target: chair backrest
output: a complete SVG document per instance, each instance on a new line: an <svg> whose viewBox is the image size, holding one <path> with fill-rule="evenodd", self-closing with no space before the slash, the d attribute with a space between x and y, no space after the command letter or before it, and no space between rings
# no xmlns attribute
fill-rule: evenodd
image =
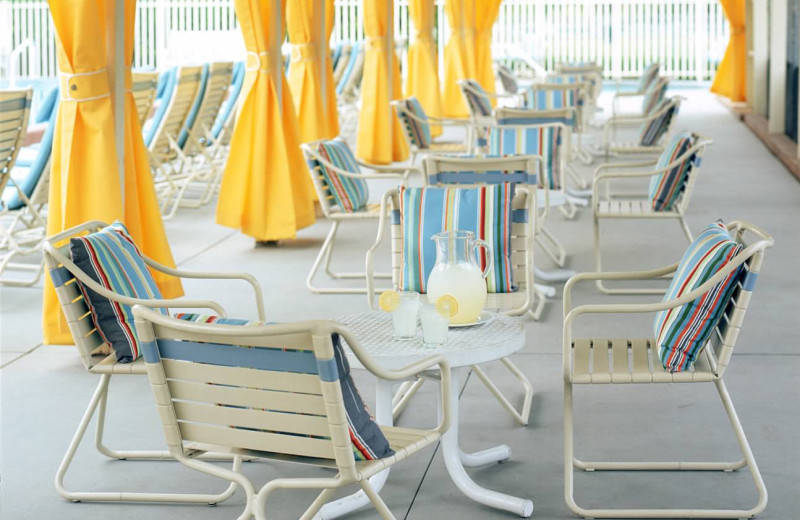
<svg viewBox="0 0 800 520"><path fill-rule="evenodd" d="M170 452L184 456L184 442L197 443L226 451L250 450L269 454L334 461L342 472L355 471L355 463L332 338L335 328L331 323L322 321L291 324L248 327L191 323L160 315L137 305L134 309L137 330L142 342L146 368L160 413Z"/></svg>
<svg viewBox="0 0 800 520"><path fill-rule="evenodd" d="M406 99L391 102L399 118L402 123L402 127L412 152L429 149L432 142L430 127L427 116L418 99L412 96Z"/></svg>
<svg viewBox="0 0 800 520"><path fill-rule="evenodd" d="M520 154L541 156L543 161L543 170L539 178L539 187L554 190L565 190L563 180L571 139L571 124L577 116L572 108L553 110L531 110L500 108L496 110L495 125L490 128L489 137L489 150L492 155L501 156Z"/></svg>
<svg viewBox="0 0 800 520"><path fill-rule="evenodd" d="M513 72L503 64L497 63L496 66L496 72L506 93L511 94L517 94L519 91L519 84Z"/></svg>
<svg viewBox="0 0 800 520"><path fill-rule="evenodd" d="M135 102L140 123L144 124L156 99L158 83L158 73L154 71L138 71L132 73L132 92Z"/></svg>
<svg viewBox="0 0 800 520"><path fill-rule="evenodd" d="M665 96L669 85L669 80L666 78L659 78L651 84L644 94L642 102L642 114L647 115L651 114Z"/></svg>
<svg viewBox="0 0 800 520"><path fill-rule="evenodd" d="M588 94L588 84L576 81L570 83L570 79L575 76L548 76L547 82L532 84L525 93L525 108L535 110L549 110L571 108L575 110L576 115L572 127L575 132L582 132L584 128L584 99ZM552 83L548 81L564 81L561 83Z"/></svg>
<svg viewBox="0 0 800 520"><path fill-rule="evenodd" d="M713 143L710 139L698 133L682 133L675 136L672 141L665 149L657 163L657 168L665 170L663 176L671 176L677 187L677 191L664 209L674 209L681 213L685 211L689 204L703 156L707 147ZM691 145L682 152L678 148L685 135L691 138ZM655 178L651 186L651 198L654 198Z"/></svg>
<svg viewBox="0 0 800 520"><path fill-rule="evenodd" d="M202 69L199 87L190 109L181 127L176 140L178 147L183 150L190 134L200 113L201 106L205 98L210 74L210 64L203 64Z"/></svg>
<svg viewBox="0 0 800 520"><path fill-rule="evenodd" d="M177 70L171 94L164 94L170 96L169 100L165 99L162 103L168 102L163 114L148 148L158 159L168 159L175 156L175 152L172 148L170 139L177 140L197 97L201 87L202 67L182 67Z"/></svg>
<svg viewBox="0 0 800 520"><path fill-rule="evenodd" d="M347 65L336 86L336 91L337 95L347 98L352 98L360 85L363 74L365 55L362 43L353 46Z"/></svg>
<svg viewBox="0 0 800 520"><path fill-rule="evenodd" d="M179 138L178 144L183 146L184 152L190 157L200 152L200 147L208 145L208 136L220 112L232 79L234 65L233 62L215 62L208 65L208 76L201 103L198 108L196 116L188 128L187 138L182 144ZM190 139L188 133L196 134L197 139Z"/></svg>
<svg viewBox="0 0 800 520"><path fill-rule="evenodd" d="M323 212L328 217L337 212L351 213L361 210L366 203L369 195L366 180L339 175L339 171L355 174L360 174L361 172L355 157L345 139L337 138L330 140L323 140L302 144L301 148L305 157L318 197Z"/></svg>
<svg viewBox="0 0 800 520"><path fill-rule="evenodd" d="M637 92L642 93L646 92L648 89L659 76L660 70L660 63L654 62L646 67L640 76L637 85Z"/></svg>
<svg viewBox="0 0 800 520"><path fill-rule="evenodd" d="M0 195L9 182L12 169L22 145L26 132L29 119L33 93L31 88L17 90L0 90Z"/></svg>
<svg viewBox="0 0 800 520"><path fill-rule="evenodd" d="M672 128L677 119L682 99L679 95L672 97L663 99L642 124L640 128L640 135L639 144L643 146L652 146L658 144L665 136L669 136Z"/></svg>
<svg viewBox="0 0 800 520"><path fill-rule="evenodd" d="M341 54L335 68L333 72L334 77L334 81L338 84L348 65L350 61L351 55L354 49L354 45L347 43L343 43Z"/></svg>
<svg viewBox="0 0 800 520"><path fill-rule="evenodd" d="M159 74L156 98L158 105L151 118L143 122L142 128L145 145L149 150L158 134L159 128L163 122L175 90L175 85L177 70L176 68L171 68Z"/></svg>
<svg viewBox="0 0 800 520"><path fill-rule="evenodd" d="M476 81L472 79L465 79L457 81L465 101L471 117L475 119L487 118L492 116L493 109L489 95L481 85Z"/></svg>
<svg viewBox="0 0 800 520"><path fill-rule="evenodd" d="M344 43L338 41L330 51L330 56L332 68L335 70L341 57L343 47Z"/></svg>
<svg viewBox="0 0 800 520"><path fill-rule="evenodd" d="M231 83L228 89L227 97L221 107L218 115L211 129L211 136L221 144L228 144L229 139L232 132L225 129L232 130L237 108L239 101L245 75L245 67L244 62L235 62L233 69Z"/></svg>

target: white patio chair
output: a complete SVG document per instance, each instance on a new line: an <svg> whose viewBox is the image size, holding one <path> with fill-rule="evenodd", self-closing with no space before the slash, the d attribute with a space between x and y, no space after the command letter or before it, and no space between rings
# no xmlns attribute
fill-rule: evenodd
<svg viewBox="0 0 800 520"><path fill-rule="evenodd" d="M428 184L453 187L470 187L507 182L515 183L515 195L511 205L515 218L511 225L511 258L514 284L518 286L514 292L488 293L485 308L497 309L505 314L517 316L528 314L538 320L545 300L536 291L534 282L533 239L537 216L536 195L536 177L541 167L541 157L519 155L514 157L496 158L464 158L433 156L424 160ZM366 262L368 303L371 309L375 309L373 268L375 253L382 243L387 225L391 226L391 243L392 285L395 290L401 290L401 275L403 268L403 233L398 188L385 193L381 202L381 218L375 244L367 251ZM528 423L533 393L533 388L528 379L510 359L502 358L502 363L523 387L524 396L522 405L518 410L478 365L471 368L499 402L516 421L523 425ZM419 379L402 386L395 396L393 413L397 416L424 381Z"/></svg>
<svg viewBox="0 0 800 520"><path fill-rule="evenodd" d="M142 125L147 121L156 99L158 80L158 72L154 71L137 71L132 73L132 84L131 91L133 94L139 119Z"/></svg>
<svg viewBox="0 0 800 520"><path fill-rule="evenodd" d="M276 489L319 489L323 490L300 518L311 519L339 488L358 483L383 520L395 518L369 482L369 478L437 442L447 430L450 420L450 369L442 356L432 356L399 370L384 370L364 354L358 340L343 326L331 321L313 321L254 327L190 323L165 316L141 306L135 306L137 331L145 344L146 369L152 386L171 456L190 468L231 482L233 487L240 486L246 494L246 507L238 519L266 519L266 499ZM403 380L430 369L439 369L442 410L439 426L429 430L395 427L380 427L395 454L375 460L356 461L340 378L349 376L340 372L342 350L331 340L334 335L344 338L360 362L375 376L392 381ZM240 472L238 466L231 471L196 459L196 455L207 450L231 453L239 464L242 456L301 463L336 470L331 476L279 478L270 481L257 490L251 479Z"/></svg>
<svg viewBox="0 0 800 520"><path fill-rule="evenodd" d="M431 154L440 154L445 153L466 154L471 153L470 144L474 141L471 136L472 125L469 120L463 119L441 118L427 115L416 97L412 97L402 100L396 100L391 102L401 122L411 155L410 160L411 165L416 162L417 157L424 157ZM463 129L465 133L465 141L448 141L434 140L431 135L430 125Z"/></svg>
<svg viewBox="0 0 800 520"><path fill-rule="evenodd" d="M679 263L651 271L610 273L583 273L575 276L567 283L564 292L563 376L564 381L565 499L569 509L578 515L588 518L751 518L764 510L767 503L767 490L723 379L732 355L762 262L765 250L773 245L773 239L764 231L747 222L732 222L727 226L734 238L744 249L734 257L716 274L690 292L659 303L602 303L574 306L571 297L573 288L581 281L659 279L676 272ZM573 435L573 386L578 385L619 384L659 384L661 392L668 393L672 383L713 383L717 389L744 458L735 462L589 462L576 458ZM747 510L687 508L659 509L585 508L576 502L574 494L574 469L597 473L601 471L713 471L730 472L749 467L758 495L757 505ZM720 321L713 328L710 338L690 369L671 373L663 368L657 340L650 338L615 339L574 337L574 323L585 316L616 314L653 313L678 307L707 295L740 266L744 268L743 277L736 281L732 296ZM745 235L753 235L756 240L751 243L745 242ZM686 496L677 496L674 501L683 505ZM625 338L625 330L615 336ZM664 491L653 487L654 492Z"/></svg>
<svg viewBox="0 0 800 520"><path fill-rule="evenodd" d="M595 271L602 272L600 220L612 221L623 219L668 219L677 220L689 242L694 239L684 217L689 204L703 154L712 141L698 133L683 133L676 136L657 161L626 163L609 163L602 165L596 170L593 191L593 212ZM615 195L610 186L612 181L646 179L651 183L649 197L632 195ZM598 279L597 286L603 292L609 294L663 294L663 289L632 289L608 288ZM650 166L656 168L638 170Z"/></svg>
<svg viewBox="0 0 800 520"><path fill-rule="evenodd" d="M220 494L181 494L160 492L122 491L71 491L64 486L64 479L79 446L93 417L97 415L95 442L96 449L108 458L118 460L175 460L169 451L141 451L112 449L103 444L109 384L113 376L146 375L145 359L140 358L130 363L118 363L114 353L102 354L110 350L96 329L88 306L76 280L97 293L123 306L143 305L152 308L169 309L208 308L217 315L225 316L225 311L220 305L210 300L174 299L136 299L112 292L94 281L91 277L72 262L69 247L69 239L106 228L106 223L95 221L80 225L49 238L43 243L44 261L54 285L57 296L82 362L88 373L101 376L97 386L55 476L56 491L65 499L76 502L102 501L167 502L210 504L221 502L233 495L235 484ZM260 320L264 319L263 297L260 285L253 276L242 273L216 273L183 271L165 266L145 257L145 262L149 268L173 276L192 279L242 280L252 287L255 298L255 306ZM234 469L238 469L239 461L234 463Z"/></svg>
<svg viewBox="0 0 800 520"><path fill-rule="evenodd" d="M336 272L331 267L331 260L337 234L341 224L350 221L379 220L381 216L379 205L367 203L369 194L367 179L396 179L399 184L406 185L411 172L418 170L412 166L381 166L367 164L357 160L344 139L338 138L331 140L324 140L302 144L301 148L305 156L321 207L325 216L331 223L331 227L310 270L306 280L307 287L311 292L319 294L363 294L367 287L320 287L313 282L321 266L332 280L362 279L366 276L364 272ZM375 173L362 173L361 168L370 168ZM389 274L382 274L378 277L389 278Z"/></svg>
<svg viewBox="0 0 800 520"><path fill-rule="evenodd" d="M612 102L612 117L617 115L619 101L625 98L644 96L646 93L659 78L660 70L660 63L654 61L645 68L639 77L634 91L619 91L615 92Z"/></svg>
<svg viewBox="0 0 800 520"><path fill-rule="evenodd" d="M641 97L642 103L638 110L621 112L616 101L619 99L615 97L615 101L613 105L612 118L633 118L642 117L652 112L653 108L665 97L669 86L669 78L659 77L651 82L644 92L624 93L619 93L620 96Z"/></svg>

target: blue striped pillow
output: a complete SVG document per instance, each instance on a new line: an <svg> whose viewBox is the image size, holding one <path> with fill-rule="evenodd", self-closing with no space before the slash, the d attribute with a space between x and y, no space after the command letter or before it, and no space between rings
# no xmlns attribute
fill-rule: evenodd
<svg viewBox="0 0 800 520"><path fill-rule="evenodd" d="M492 106L488 95L485 90L477 81L471 79L463 80L462 92L464 95L471 113L472 117L488 117L492 115Z"/></svg>
<svg viewBox="0 0 800 520"><path fill-rule="evenodd" d="M484 240L489 244L493 258L493 265L486 279L488 292L495 293L513 292L516 288L513 283L510 245L512 216L512 200L514 196L514 183L504 183L474 188L400 188L400 210L403 238L403 265L400 285L407 291L426 292L428 278L434 266L436 257L436 247L431 237L439 232L457 230L472 231L478 239ZM479 252L479 267L484 270L487 262L485 249L481 248Z"/></svg>
<svg viewBox="0 0 800 520"><path fill-rule="evenodd" d="M399 115L406 131L406 134L411 144L419 149L426 149L431 146L432 140L428 119L426 114L420 103L416 97L411 97L402 101L404 110L399 110ZM409 113L418 118L410 117Z"/></svg>
<svg viewBox="0 0 800 520"><path fill-rule="evenodd" d="M670 211L682 193L688 180L691 170L697 160L695 154L692 154L670 169L660 174L653 176L651 180L649 200L654 211ZM693 135L688 132L682 132L674 137L662 153L657 163L656 169L664 168L685 154L695 144Z"/></svg>
<svg viewBox="0 0 800 520"><path fill-rule="evenodd" d="M656 118L644 122L640 128L640 144L643 146L653 146L660 140L667 131L672 121L677 114L678 110L678 105L673 105ZM664 98L652 112L656 113L665 108L672 102L669 98Z"/></svg>
<svg viewBox="0 0 800 520"><path fill-rule="evenodd" d="M334 350L334 356L350 432L351 444L354 456L356 461L373 460L390 456L394 454L384 434L372 418L368 408L364 403L352 378L351 371L338 334L333 334L332 339ZM224 318L216 316L191 313L181 313L174 315L176 319L192 322L201 323L248 326L263 326L271 323L233 318Z"/></svg>
<svg viewBox="0 0 800 520"><path fill-rule="evenodd" d="M321 162L313 161L310 167L318 166L326 187L333 196L335 202L344 212L351 213L363 209L367 204L369 195L367 183L364 179L343 176ZM361 173L356 159L347 143L341 137L332 140L322 141L318 144L317 151L321 157L339 169L356 174Z"/></svg>
<svg viewBox="0 0 800 520"><path fill-rule="evenodd" d="M520 154L525 155L539 155L543 157L544 171L539 178L539 187L556 190L561 189L561 162L563 150L561 134L563 128L556 126L547 126L524 128L517 127L503 128L503 124L513 125L517 124L521 125L529 124L530 119L524 118L508 118L502 120L502 124L491 128L489 138L491 155L504 156Z"/></svg>
<svg viewBox="0 0 800 520"><path fill-rule="evenodd" d="M70 239L70 249L72 261L93 280L114 293L132 298L151 299L160 299L162 296L138 248L124 225L117 221L97 232L84 236ZM140 347L131 307L111 300L97 293L77 280L91 313L93 322L104 341L112 347L120 363L134 362L140 355ZM159 311L166 314L164 309Z"/></svg>
<svg viewBox="0 0 800 520"><path fill-rule="evenodd" d="M519 85L512 71L506 66L501 64L497 64L497 72L502 84L505 91L509 94L517 94L519 91Z"/></svg>
<svg viewBox="0 0 800 520"><path fill-rule="evenodd" d="M743 269L739 266L702 296L684 305L659 312L655 317L654 331L663 368L672 373L686 370L691 367L705 346L727 307ZM734 241L723 223L719 221L708 226L692 243L683 256L663 301L678 298L697 288L724 268L742 249L742 245Z"/></svg>
<svg viewBox="0 0 800 520"><path fill-rule="evenodd" d="M543 110L569 108L573 108L583 104L577 88L549 89L538 88L534 85L528 88L526 95L526 109Z"/></svg>

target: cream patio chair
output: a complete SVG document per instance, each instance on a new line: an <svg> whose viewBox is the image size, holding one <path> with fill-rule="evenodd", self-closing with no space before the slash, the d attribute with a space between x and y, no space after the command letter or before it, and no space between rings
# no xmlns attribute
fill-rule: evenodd
<svg viewBox="0 0 800 520"><path fill-rule="evenodd" d="M519 155L514 157L494 158L462 158L439 156L431 156L424 160L425 174L429 177L428 184L450 187L472 187L510 182L515 185L512 212L510 257L514 283L517 287L515 291L488 293L485 308L497 309L505 314L517 316L529 314L538 320L544 301L537 293L534 282L533 239L537 215L536 194L537 176L541 166L541 157ZM375 309L374 257L384 238L387 225L391 225L391 247L392 285L395 290L401 290L401 279L404 263L402 219L398 188L385 193L381 201L381 217L376 240L366 255L367 287L367 297L370 308ZM471 368L499 402L516 421L523 425L528 423L533 393L533 388L528 379L510 359L502 358L502 363L524 388L523 404L518 410L477 365ZM397 416L424 381L420 378L413 382L403 384L395 396L393 414Z"/></svg>
<svg viewBox="0 0 800 520"><path fill-rule="evenodd" d="M669 80L663 77L659 77L650 83L646 90L642 93L627 93L641 98L642 102L638 111L628 112L620 112L616 104L613 105L614 109L611 116L613 119L636 118L644 117L652 112L652 111L660 102L665 97L669 87Z"/></svg>
<svg viewBox="0 0 800 520"><path fill-rule="evenodd" d="M627 92L623 91L619 91L615 92L612 102L612 117L618 114L618 102L625 98L644 96L654 83L658 82L660 71L660 63L654 62L647 66L639 77L636 85L635 90Z"/></svg>
<svg viewBox="0 0 800 520"><path fill-rule="evenodd" d="M113 449L106 446L103 439L106 420L106 410L109 386L112 376L146 375L145 359L140 358L130 363L119 363L114 353L104 354L109 348L94 325L90 310L77 281L102 296L122 306L143 305L153 308L166 309L196 308L209 309L218 315L225 316L224 308L212 301L185 299L141 299L124 296L111 291L96 282L71 260L69 239L106 228L106 223L94 221L69 229L46 240L43 245L44 261L54 285L57 296L79 355L86 371L101 377L56 474L55 481L56 490L64 498L75 502L86 501L178 502L183 503L214 504L225 500L234 494L235 484L221 494L180 494L159 492L121 491L72 491L65 488L64 479L79 446L93 417L97 416L95 444L98 451L110 459L121 460L174 460L168 451L138 451ZM253 288L258 318L264 320L263 296L260 286L252 275L240 273L213 273L184 271L171 268L144 257L144 261L150 269L178 277L192 279L242 280ZM237 460L234 469L239 468Z"/></svg>
<svg viewBox="0 0 800 520"><path fill-rule="evenodd" d="M573 288L581 281L659 279L676 272L679 263L652 271L611 273L583 273L575 276L567 284L564 291L563 377L564 383L564 441L565 501L574 514L588 518L751 518L763 511L767 503L767 490L723 379L732 355L762 262L765 250L773 245L773 239L764 231L747 222L732 222L727 226L734 240L743 247L723 268L700 285L688 286L683 294L659 303L601 303L573 306L571 296ZM744 458L735 462L589 462L575 458L573 434L573 386L578 385L617 384L659 384L661 393L669 392L672 383L713 383L717 389ZM731 472L749 467L758 495L757 505L747 510L687 508L669 509L614 509L584 508L576 502L574 494L574 469L590 472L611 471L710 471ZM711 334L691 367L682 371L671 372L663 368L658 342L652 337L617 339L574 337L574 324L579 318L602 315L664 312L710 296L739 268L743 269L740 278L733 280L732 295L719 310L724 312L720 320L709 324ZM686 496L675 496L674 502L684 505ZM756 238L751 244L745 241L747 234ZM603 431L596 428L594 438ZM624 330L616 338L625 338Z"/></svg>
<svg viewBox="0 0 800 520"><path fill-rule="evenodd" d="M424 157L431 154L453 153L458 154L472 153L469 146L472 141L471 134L472 126L468 120L463 119L441 118L427 115L416 97L390 102L401 122L411 154L410 163L414 164L419 156ZM466 141L441 141L432 139L430 125L464 129Z"/></svg>
<svg viewBox="0 0 800 520"><path fill-rule="evenodd" d="M300 518L311 519L339 488L352 484L359 484L383 520L395 518L369 482L369 478L437 442L447 430L450 420L450 369L442 356L432 356L399 370L384 370L366 355L356 338L342 325L329 321L313 321L263 326L212 325L186 322L165 316L141 306L135 306L137 332L145 343L145 364L155 397L171 456L190 468L228 481L241 487L246 495L246 507L238 519L266 519L266 500L276 489L318 489L323 490ZM437 428L427 430L385 426L379 427L395 453L384 458L355 461L351 429L342 379L349 378L338 338L344 339L362 365L378 378L391 381L407 379L427 370L436 369L441 378L441 417ZM195 459L197 453L208 451L231 453L239 464L242 456L306 464L335 470L335 475L305 478L275 478L257 490L252 481L235 467L232 471Z"/></svg>
<svg viewBox="0 0 800 520"><path fill-rule="evenodd" d="M600 220L639 219L670 219L678 221L689 242L694 238L684 218L690 201L703 154L712 141L699 134L686 132L676 135L657 161L626 163L609 163L602 165L596 170L593 191L593 212L595 271L602 272ZM650 197L623 195L615 196L610 186L612 181L650 179ZM632 289L607 288L599 278L596 286L606 294L663 294L663 289ZM650 166L655 169L634 170Z"/></svg>
<svg viewBox="0 0 800 520"><path fill-rule="evenodd" d="M140 123L143 125L147 120L154 105L156 98L158 82L158 73L154 71L153 72L145 71L132 72L132 86L131 91L133 94Z"/></svg>
<svg viewBox="0 0 800 520"><path fill-rule="evenodd" d="M311 292L319 294L360 294L366 291L366 287L322 287L315 285L314 279L322 266L327 274L332 280L365 279L365 272L336 272L331 267L331 260L337 234L341 224L350 221L379 220L381 216L380 205L368 204L369 193L367 179L396 179L402 186L407 184L410 173L417 170L412 166L399 167L371 165L358 161L343 138L301 144L323 213L331 223L331 227L310 270L306 280L307 287ZM362 173L361 168L370 168L375 173ZM381 274L381 278L389 278L389 274Z"/></svg>

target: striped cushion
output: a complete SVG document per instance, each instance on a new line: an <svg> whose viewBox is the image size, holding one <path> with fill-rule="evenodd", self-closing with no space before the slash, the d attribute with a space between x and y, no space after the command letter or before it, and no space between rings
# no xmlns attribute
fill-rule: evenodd
<svg viewBox="0 0 800 520"><path fill-rule="evenodd" d="M411 97L402 101L404 110L397 111L401 119L410 144L419 149L425 149L430 148L432 141L430 127L427 116L419 101L416 97ZM410 114L416 117L408 116Z"/></svg>
<svg viewBox="0 0 800 520"><path fill-rule="evenodd" d="M563 128L556 126L546 126L523 128L516 126L504 129L504 125L517 125L536 124L529 122L535 120L527 118L507 118L502 120L503 124L491 128L489 137L490 147L490 154L500 156L520 154L527 155L541 155L544 163L544 171L540 177L539 187L556 190L561 189L562 175L561 169L563 148L561 135Z"/></svg>
<svg viewBox="0 0 800 520"><path fill-rule="evenodd" d="M545 110L577 107L582 104L578 88L566 87L562 89L538 89L534 86L531 86L526 94L526 108L537 110Z"/></svg>
<svg viewBox="0 0 800 520"><path fill-rule="evenodd" d="M652 63L645 69L639 78L637 85L637 92L645 92L658 77L660 65L657 63Z"/></svg>
<svg viewBox="0 0 800 520"><path fill-rule="evenodd" d="M390 447L387 439L379 427L372 419L369 409L364 403L352 378L351 371L338 334L333 334L334 356L350 432L351 444L355 460L359 461L383 458L393 455L394 451ZM196 323L210 323L228 325L253 326L263 326L271 323L190 313L175 314L175 318Z"/></svg>
<svg viewBox="0 0 800 520"><path fill-rule="evenodd" d="M119 295L135 298L150 299L160 299L162 296L139 250L122 223L116 222L97 232L84 236L70 239L70 249L73 262L93 280L105 288ZM110 300L90 289L78 280L78 284L90 309L93 322L104 341L113 348L119 363L128 363L136 360L140 355L140 347L131 307Z"/></svg>
<svg viewBox="0 0 800 520"><path fill-rule="evenodd" d="M312 160L311 169L318 166L325 186L333 196L336 204L342 210L348 213L359 211L365 207L369 196L366 180L341 175L324 164ZM317 153L324 159L339 169L357 174L361 173L355 157L347 143L343 139L337 138L332 140L322 141L318 144Z"/></svg>
<svg viewBox="0 0 800 520"><path fill-rule="evenodd" d="M729 303L743 268L739 266L709 291L691 302L678 307L658 312L655 319L654 328L660 358L665 369L672 373L686 370L691 367L705 346ZM681 297L697 288L725 267L742 249L742 245L734 241L722 222L718 221L708 226L692 243L686 251L664 297L664 301Z"/></svg>
<svg viewBox="0 0 800 520"><path fill-rule="evenodd" d="M497 64L497 72L500 80L506 93L511 94L517 94L519 91L519 85L512 71L506 66L501 64Z"/></svg>
<svg viewBox="0 0 800 520"><path fill-rule="evenodd" d="M516 289L513 284L510 248L512 213L511 205L514 194L514 183L504 183L474 188L400 188L400 211L403 236L403 263L401 283L402 289L425 293L429 276L435 263L436 249L432 236L443 231L461 230L474 232L476 237L489 243L493 257L493 265L486 279L488 292L499 293L511 292ZM483 270L487 264L485 251L482 247L479 251L479 266Z"/></svg>
<svg viewBox="0 0 800 520"><path fill-rule="evenodd" d="M467 102L470 112L473 117L487 117L492 115L492 106L488 95L485 90L477 81L470 79L465 79L462 88L462 92Z"/></svg>
<svg viewBox="0 0 800 520"><path fill-rule="evenodd" d="M646 115L651 114L658 104L664 99L667 89L668 83L664 81L657 81L644 93L642 104L642 113Z"/></svg>
<svg viewBox="0 0 800 520"><path fill-rule="evenodd" d="M654 211L670 211L682 193L688 180L692 168L697 161L696 155L692 154L667 171L655 176L651 179L649 200ZM674 137L661 155L657 163L656 169L664 168L686 153L695 143L692 134L688 132L682 132Z"/></svg>
<svg viewBox="0 0 800 520"><path fill-rule="evenodd" d="M663 136L668 130L672 121L676 115L678 110L678 106L673 104L670 108L654 119L644 122L640 128L640 144L643 146L654 146ZM670 98L664 98L657 106L653 112L656 113L664 109L673 102Z"/></svg>

